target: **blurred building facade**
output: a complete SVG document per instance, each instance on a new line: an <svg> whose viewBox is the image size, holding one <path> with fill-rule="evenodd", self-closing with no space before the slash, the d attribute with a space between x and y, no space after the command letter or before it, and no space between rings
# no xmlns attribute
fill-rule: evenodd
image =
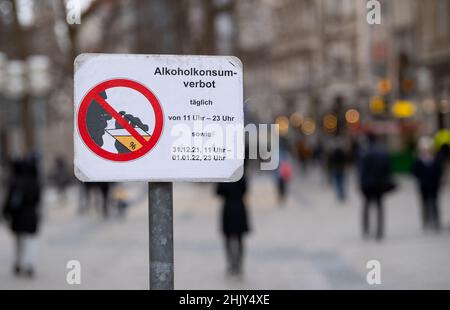
<svg viewBox="0 0 450 310"><path fill-rule="evenodd" d="M236 52L244 64L244 80L245 96L248 109L252 116L261 121L270 123L273 118L276 98L273 87L273 81L271 67L272 60L270 52L274 37L272 23L272 0L251 0L247 1L236 1L235 13L237 33L236 44Z"/></svg>
<svg viewBox="0 0 450 310"><path fill-rule="evenodd" d="M69 143L72 139L74 127L73 122L73 60L79 53L140 53L155 54L160 53L183 54L214 54L219 51L215 47L230 48L230 43L221 45L214 38L221 36L231 41L230 31L216 34L213 27L204 27L208 23L214 23L210 16L222 17L232 6L225 1L201 0L188 1L168 0L120 0L104 1L95 0L85 3L81 10L78 23L69 24L67 19L70 7L66 7L63 2L51 0L29 1L24 4L16 1L8 0L0 0L0 96L1 119L0 130L0 158L2 163L33 150L42 156L43 170L48 173L56 157L64 157L70 164L73 160L73 143ZM31 92L31 82L28 61L36 55L45 55L51 65L48 72L51 77L51 86L45 96L34 96Z"/></svg>
<svg viewBox="0 0 450 310"><path fill-rule="evenodd" d="M425 1L409 0L381 1L381 24L369 24L367 18L369 10L366 6L366 1L350 0L286 0L268 1L244 1L236 6L237 26L239 37L237 50L245 65L246 96L252 111L260 121L274 120L280 115L288 117L294 113L316 120L318 128L322 127L323 118L331 112L337 119L338 129L333 134L346 131L345 113L350 109L357 109L361 121L379 127L387 133L413 135L419 132L433 133L439 128L447 126L446 119L449 107L448 94L448 64L450 57L446 43L448 20L448 0ZM438 112L431 113L434 101ZM437 31L435 27L446 28Z"/></svg>
<svg viewBox="0 0 450 310"><path fill-rule="evenodd" d="M279 99L276 112L280 113L284 111L281 109L280 102L284 107L285 113L290 114L297 111L303 114L312 113L315 106L316 92L320 82L322 57L320 53L321 49L321 27L319 18L320 12L319 2L309 1L279 1L274 4L273 24L274 30L274 41L271 47L272 67L272 75L274 82L274 86Z"/></svg>
<svg viewBox="0 0 450 310"><path fill-rule="evenodd" d="M21 70L14 60L27 61L32 55L45 55L51 62L52 90L44 97L24 92L13 98L6 93L12 89L7 82L0 92L2 113L0 140L2 159L20 153L28 141L36 140L50 165L53 155L63 155L70 163L72 159L72 145L60 141L71 141L73 132L72 92L73 60L78 53L89 52L211 54L235 54L241 58L244 64L246 106L254 122L273 123L278 116L308 118L316 122L316 133L327 135L347 131L345 112L352 108L358 111L358 120L361 124L379 122L383 128L404 127L421 128L429 134L449 125L450 99L450 0L381 0L381 25L368 24L366 1L360 0L153 0L93 1L83 11L80 25L71 25L66 22L66 10L60 2L49 0L32 1L35 18L23 22L11 0L0 0L0 50L7 59L2 72L10 70L20 78ZM398 102L415 110L407 117L393 117L391 111ZM329 132L323 131L323 118L333 113L338 128ZM40 137L34 137L34 131L39 132Z"/></svg>
<svg viewBox="0 0 450 310"><path fill-rule="evenodd" d="M273 120L279 115L284 114L288 115L297 112L303 115L318 118L326 111L336 109L336 103L343 102L350 106L358 105L358 97L363 89L368 94L371 83L369 26L366 21L366 12L365 3L355 0L321 0L317 1L307 0L302 1L281 0L279 1L258 1L248 2L237 6L238 25L240 35L239 52L245 64L247 97L250 101L255 100L255 112L260 118Z"/></svg>
<svg viewBox="0 0 450 310"><path fill-rule="evenodd" d="M417 36L417 46L418 56L421 67L420 75L422 99L426 109L433 115L437 117L438 126L448 128L450 125L449 113L450 109L450 7L450 0L436 0L434 1L419 1L418 5Z"/></svg>

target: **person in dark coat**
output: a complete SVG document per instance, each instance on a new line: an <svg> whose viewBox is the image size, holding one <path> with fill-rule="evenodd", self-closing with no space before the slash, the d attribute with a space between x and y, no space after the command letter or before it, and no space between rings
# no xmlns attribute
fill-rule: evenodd
<svg viewBox="0 0 450 310"><path fill-rule="evenodd" d="M432 228L436 231L440 231L440 223L438 203L438 197L442 173L442 164L440 159L433 152L433 140L424 136L419 143L419 155L413 166L413 173L416 178L421 198L422 206L422 220L424 229Z"/></svg>
<svg viewBox="0 0 450 310"><path fill-rule="evenodd" d="M220 183L217 188L217 194L223 198L224 202L222 213L222 231L224 235L228 267L228 272L232 275L238 275L242 273L242 266L244 250L243 236L249 231L248 216L244 199L247 189L247 183L245 175L242 179L234 183Z"/></svg>
<svg viewBox="0 0 450 310"><path fill-rule="evenodd" d="M362 152L359 164L359 174L360 188L364 198L362 223L363 225L363 236L368 237L370 233L370 216L371 206L375 204L377 215L377 222L376 239L380 241L384 236L384 223L383 200L383 195L395 187L392 181L392 173L389 155L388 154L384 147L383 147L377 143L376 135L370 134L368 137L368 147Z"/></svg>
<svg viewBox="0 0 450 310"><path fill-rule="evenodd" d="M12 165L12 171L9 182L8 191L3 209L3 215L9 223L15 238L16 244L16 257L14 267L14 271L15 275L25 275L31 277L34 275L34 269L32 255L34 244L34 240L33 236L37 234L39 229L39 207L41 196L41 186L39 181L37 163L30 159L23 161L15 161Z"/></svg>

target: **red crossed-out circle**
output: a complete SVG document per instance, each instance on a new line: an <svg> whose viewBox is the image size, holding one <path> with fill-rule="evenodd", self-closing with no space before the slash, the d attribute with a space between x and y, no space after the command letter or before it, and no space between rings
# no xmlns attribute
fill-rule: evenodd
<svg viewBox="0 0 450 310"><path fill-rule="evenodd" d="M163 127L163 114L161 106L157 98L150 90L140 83L126 79L112 79L99 84L90 90L85 96L82 101L78 111L78 129L81 137L86 146L93 152L99 156L108 160L121 162L130 161L141 157L149 152L157 143L161 135ZM87 112L89 107L93 100L97 102L131 134L141 143L142 147L135 151L129 153L121 154L109 152L97 145L89 134L86 122ZM134 90L142 94L147 99L153 110L155 115L155 127L150 139L147 141L131 126L127 122L124 118L108 104L106 100L99 95L106 90L115 87L126 87Z"/></svg>

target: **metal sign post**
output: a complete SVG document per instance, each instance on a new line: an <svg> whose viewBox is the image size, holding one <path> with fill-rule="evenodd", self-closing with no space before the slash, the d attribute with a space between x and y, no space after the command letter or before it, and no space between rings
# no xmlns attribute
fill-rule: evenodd
<svg viewBox="0 0 450 310"><path fill-rule="evenodd" d="M149 280L151 289L174 289L173 203L173 182L236 182L243 176L244 149L243 64L238 58L229 56L167 55L99 54L79 54L75 60L74 79L74 173L81 182L120 182L143 181L148 182L149 206Z"/></svg>
<svg viewBox="0 0 450 310"><path fill-rule="evenodd" d="M174 261L173 238L173 183L148 183L149 203L149 247L150 269L150 289L155 290L174 290Z"/></svg>

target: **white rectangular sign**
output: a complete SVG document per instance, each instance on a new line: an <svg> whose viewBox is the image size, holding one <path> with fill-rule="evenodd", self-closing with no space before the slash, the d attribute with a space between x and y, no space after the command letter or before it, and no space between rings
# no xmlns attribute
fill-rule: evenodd
<svg viewBox="0 0 450 310"><path fill-rule="evenodd" d="M76 177L82 181L235 181L241 178L243 171L244 143L243 88L243 74L242 64L238 58L229 56L188 56L109 54L81 54L75 59L74 96L74 160Z"/></svg>

